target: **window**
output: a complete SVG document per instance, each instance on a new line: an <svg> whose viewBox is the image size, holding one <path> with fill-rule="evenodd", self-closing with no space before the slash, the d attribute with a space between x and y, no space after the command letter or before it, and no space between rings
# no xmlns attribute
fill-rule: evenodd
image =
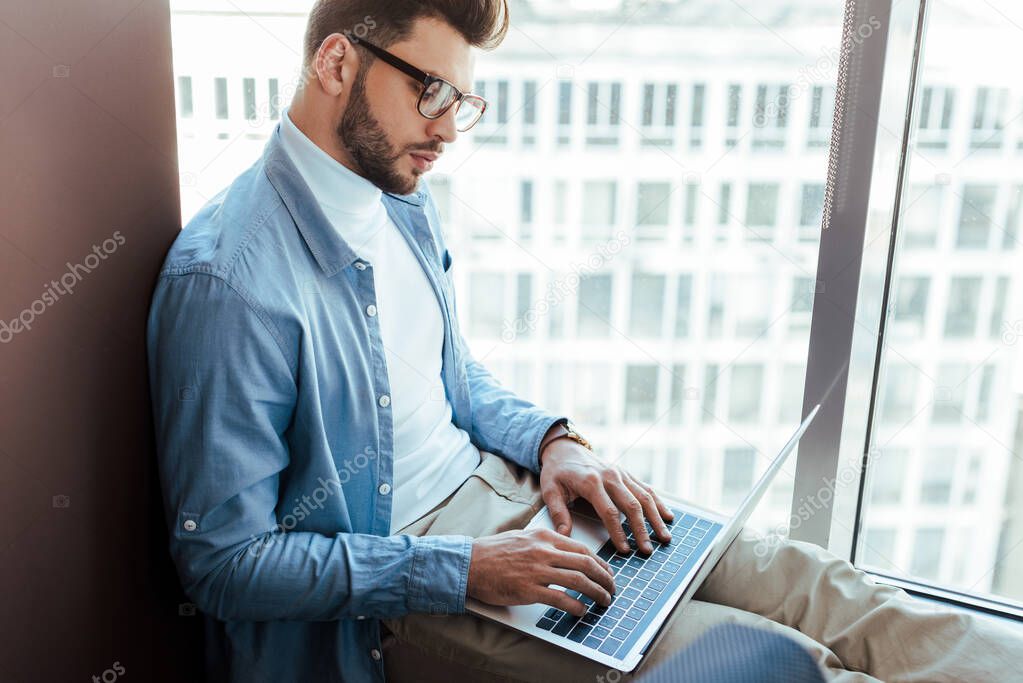
<svg viewBox="0 0 1023 683"><path fill-rule="evenodd" d="M611 276L606 274L584 276L579 282L578 335L582 337L607 337L610 333L611 301Z"/></svg>
<svg viewBox="0 0 1023 683"><path fill-rule="evenodd" d="M902 498L902 491L905 480L905 473L908 457L907 449L897 448L885 448L870 452L870 458L873 469L870 501L872 505L898 504Z"/></svg>
<svg viewBox="0 0 1023 683"><path fill-rule="evenodd" d="M678 282L676 294L675 335L678 338L684 338L689 336L690 330L691 303L692 291L692 277L688 274L681 274L678 278Z"/></svg>
<svg viewBox="0 0 1023 683"><path fill-rule="evenodd" d="M193 108L193 103L192 80L190 76L179 76L177 80L178 89L178 116L181 118L192 118L194 113Z"/></svg>
<svg viewBox="0 0 1023 683"><path fill-rule="evenodd" d="M945 533L942 528L925 528L917 531L914 537L913 555L910 570L913 575L927 579L936 579L939 572Z"/></svg>
<svg viewBox="0 0 1023 683"><path fill-rule="evenodd" d="M673 425L681 425L684 421L686 402L690 397L691 393L685 384L686 374L686 369L684 365L676 364L671 369L671 384L670 403L668 414L668 422Z"/></svg>
<svg viewBox="0 0 1023 683"><path fill-rule="evenodd" d="M970 139L970 145L972 149L992 150L1001 148L1003 141L1003 132L1008 104L1008 88L979 87L976 92L973 121Z"/></svg>
<svg viewBox="0 0 1023 683"><path fill-rule="evenodd" d="M637 187L636 214L637 237L641 239L663 239L670 215L672 188L668 182L640 182Z"/></svg>
<svg viewBox="0 0 1023 683"><path fill-rule="evenodd" d="M950 502L956 455L955 449L943 448L932 448L926 455L926 460L922 469L922 477L920 493L920 501L925 504L937 504L944 505Z"/></svg>
<svg viewBox="0 0 1023 683"><path fill-rule="evenodd" d="M897 285L896 300L891 329L892 335L907 338L916 338L923 334L925 330L927 308L930 285L930 278L926 276L908 276L901 278Z"/></svg>
<svg viewBox="0 0 1023 683"><path fill-rule="evenodd" d="M809 122L807 136L807 146L812 149L826 148L830 143L831 124L834 114L835 91L833 85L814 85L811 90L811 102Z"/></svg>
<svg viewBox="0 0 1023 683"><path fill-rule="evenodd" d="M656 402L658 365L627 365L626 370L625 422L651 422L656 416Z"/></svg>
<svg viewBox="0 0 1023 683"><path fill-rule="evenodd" d="M948 148L951 128L951 119L953 110L955 93L951 88L927 85L923 88L920 99L918 119L918 137L917 146L921 149L931 149L944 150Z"/></svg>
<svg viewBox="0 0 1023 683"><path fill-rule="evenodd" d="M536 81L529 80L522 83L522 144L527 147L535 144L537 137L537 85Z"/></svg>
<svg viewBox="0 0 1023 683"><path fill-rule="evenodd" d="M630 310L630 333L642 337L659 337L662 332L665 283L665 275L637 272L633 274Z"/></svg>
<svg viewBox="0 0 1023 683"><path fill-rule="evenodd" d="M725 143L727 147L733 147L737 145L740 138L744 131L741 130L740 121L742 86L737 84L731 84L728 88L726 132Z"/></svg>
<svg viewBox="0 0 1023 683"><path fill-rule="evenodd" d="M217 119L227 119L229 115L227 79L219 77L214 79L214 92L216 116Z"/></svg>
<svg viewBox="0 0 1023 683"><path fill-rule="evenodd" d="M891 570L893 566L891 558L895 555L895 549L896 531L893 529L872 527L867 529L865 538L862 564L884 571Z"/></svg>
<svg viewBox="0 0 1023 683"><path fill-rule="evenodd" d="M777 217L779 186L775 183L750 183L748 190L748 196L746 213L747 239L763 241L771 241Z"/></svg>
<svg viewBox="0 0 1023 683"><path fill-rule="evenodd" d="M477 80L474 87L474 92L488 100L488 106L485 114L472 130L473 135L480 144L495 145L504 145L508 142L507 127L509 120L509 82L505 79L491 79L489 80Z"/></svg>
<svg viewBox="0 0 1023 683"><path fill-rule="evenodd" d="M643 83L643 97L641 117L641 144L647 146L660 146L669 147L674 144L674 130L676 123L676 108L677 84L649 83Z"/></svg>
<svg viewBox="0 0 1023 683"><path fill-rule="evenodd" d="M752 145L754 149L780 149L784 147L788 118L789 96L788 85L766 85L762 84L757 86L753 124L753 140Z"/></svg>
<svg viewBox="0 0 1023 683"><path fill-rule="evenodd" d="M280 112L281 100L279 92L279 82L277 78L270 78L268 81L269 105L269 118L272 120L279 120L280 116Z"/></svg>
<svg viewBox="0 0 1023 683"><path fill-rule="evenodd" d="M948 309L945 321L945 336L951 338L974 336L976 330L977 316L982 279L978 277L953 277L950 282L948 298Z"/></svg>
<svg viewBox="0 0 1023 683"><path fill-rule="evenodd" d="M800 241L809 242L817 241L821 224L824 204L825 186L819 183L804 183L802 187L799 217L799 230L798 237Z"/></svg>
<svg viewBox="0 0 1023 683"><path fill-rule="evenodd" d="M565 146L571 144L572 138L572 95L573 87L571 81L559 81L557 90L558 100L557 104L558 114L557 141L559 145Z"/></svg>
<svg viewBox="0 0 1023 683"><path fill-rule="evenodd" d="M689 146L691 150L696 150L702 147L704 135L703 131L704 125L704 112L705 84L694 84L692 90L692 99L690 113L690 131Z"/></svg>
<svg viewBox="0 0 1023 683"><path fill-rule="evenodd" d="M620 120L622 87L620 82L607 83L589 82L587 89L587 127L586 142L590 145L616 145L618 141Z"/></svg>
<svg viewBox="0 0 1023 683"><path fill-rule="evenodd" d="M255 78L243 78L243 95L244 99L243 108L245 118L250 121L255 121L257 118L256 93Z"/></svg>
<svg viewBox="0 0 1023 683"><path fill-rule="evenodd" d="M523 180L520 184L520 223L521 235L523 239L529 239L531 236L531 226L533 222L534 188L532 180Z"/></svg>
<svg viewBox="0 0 1023 683"><path fill-rule="evenodd" d="M997 190L996 186L986 185L968 185L963 188L963 195L957 242L957 246L961 248L986 248L989 242L991 227L991 217L994 212L995 197Z"/></svg>

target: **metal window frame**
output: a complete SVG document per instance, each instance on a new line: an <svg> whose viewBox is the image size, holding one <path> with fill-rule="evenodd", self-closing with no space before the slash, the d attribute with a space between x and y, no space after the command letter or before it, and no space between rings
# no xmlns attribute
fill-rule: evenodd
<svg viewBox="0 0 1023 683"><path fill-rule="evenodd" d="M804 389L803 416L820 402L820 413L799 443L788 536L793 539L815 543L855 563L870 470L868 466L885 344L884 339L898 252L896 245L903 198L908 191L908 171L913 141L929 1L846 0L842 43L821 239ZM1023 608L994 596L975 595L910 578L870 572L875 579L938 602L1023 621ZM876 18L881 26L867 40L855 40L858 30Z"/></svg>

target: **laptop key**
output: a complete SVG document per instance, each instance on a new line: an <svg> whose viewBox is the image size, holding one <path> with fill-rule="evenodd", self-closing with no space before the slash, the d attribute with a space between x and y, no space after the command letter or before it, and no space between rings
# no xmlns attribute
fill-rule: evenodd
<svg viewBox="0 0 1023 683"><path fill-rule="evenodd" d="M552 629L558 623L550 618L542 617L536 624L537 627L548 631Z"/></svg>
<svg viewBox="0 0 1023 683"><path fill-rule="evenodd" d="M623 640L627 639L630 632L620 627L615 629L611 632L611 636L618 639Z"/></svg>
<svg viewBox="0 0 1023 683"><path fill-rule="evenodd" d="M595 626L591 632L591 637L598 638L596 639L602 640L607 637L610 633L610 629L603 627L599 626Z"/></svg>
<svg viewBox="0 0 1023 683"><path fill-rule="evenodd" d="M645 563L644 559L639 556L634 556L627 562L630 566L638 571L644 567Z"/></svg>
<svg viewBox="0 0 1023 683"><path fill-rule="evenodd" d="M621 567L626 564L627 560L619 555L614 555L607 561L613 567Z"/></svg>
<svg viewBox="0 0 1023 683"><path fill-rule="evenodd" d="M648 569L643 569L638 572L638 576L641 578L649 581L650 579L654 578L654 573Z"/></svg>
<svg viewBox="0 0 1023 683"><path fill-rule="evenodd" d="M598 650L599 652L610 655L614 655L621 646L623 641L610 637L604 641L604 642Z"/></svg>
<svg viewBox="0 0 1023 683"><path fill-rule="evenodd" d="M612 542L608 541L603 545L597 553L598 557L606 561L612 556L614 555L616 551Z"/></svg>
<svg viewBox="0 0 1023 683"><path fill-rule="evenodd" d="M667 585L663 582L655 579L649 583L649 588L654 590L658 592L663 591L666 586Z"/></svg>
<svg viewBox="0 0 1023 683"><path fill-rule="evenodd" d="M652 601L644 598L639 598L634 604L634 608L644 611L648 610L652 606L653 602Z"/></svg>
<svg viewBox="0 0 1023 683"><path fill-rule="evenodd" d="M607 616L608 616L614 619L619 619L625 616L625 610L617 606L613 606L607 609Z"/></svg>
<svg viewBox="0 0 1023 683"><path fill-rule="evenodd" d="M568 635L568 639L574 642L581 643L589 634L592 629L592 627L586 624L578 623Z"/></svg>
<svg viewBox="0 0 1023 683"><path fill-rule="evenodd" d="M638 621L627 617L621 620L619 624L622 628L625 628L628 632L634 629L638 623Z"/></svg>
<svg viewBox="0 0 1023 683"><path fill-rule="evenodd" d="M627 615L628 617L637 621L643 618L644 614L643 610L634 607L627 611Z"/></svg>
<svg viewBox="0 0 1023 683"><path fill-rule="evenodd" d="M555 620L555 621L559 620L564 613L563 611L554 607L552 607L547 610L543 616L549 619Z"/></svg>
<svg viewBox="0 0 1023 683"><path fill-rule="evenodd" d="M672 574L676 573L681 567L681 565L672 561L666 561L663 566L663 570L671 573Z"/></svg>
<svg viewBox="0 0 1023 683"><path fill-rule="evenodd" d="M599 622L600 616L589 612L583 616L581 622L590 625L595 625Z"/></svg>
<svg viewBox="0 0 1023 683"><path fill-rule="evenodd" d="M641 600L645 600L651 602L656 600L658 596L658 592L648 588L647 590L643 592ZM636 601L636 606L640 606L639 604L639 600Z"/></svg>
<svg viewBox="0 0 1023 683"><path fill-rule="evenodd" d="M597 649L601 644L601 640L596 638L591 635L584 640L582 644L587 647L594 649Z"/></svg>
<svg viewBox="0 0 1023 683"><path fill-rule="evenodd" d="M579 618L567 613L557 624L552 630L555 635L564 636L568 635L568 634L578 622Z"/></svg>

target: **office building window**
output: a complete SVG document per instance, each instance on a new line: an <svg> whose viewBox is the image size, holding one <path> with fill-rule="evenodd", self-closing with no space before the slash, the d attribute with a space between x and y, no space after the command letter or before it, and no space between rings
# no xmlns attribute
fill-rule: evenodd
<svg viewBox="0 0 1023 683"><path fill-rule="evenodd" d="M731 220L732 182L724 182L720 184L717 214L717 226L715 230L715 238L717 242L724 242L728 240L729 228Z"/></svg>
<svg viewBox="0 0 1023 683"><path fill-rule="evenodd" d="M694 84L692 91L692 99L690 111L690 129L689 148L695 150L701 148L703 143L704 133L704 110L705 92L706 86L703 84Z"/></svg>
<svg viewBox="0 0 1023 683"><path fill-rule="evenodd" d="M779 395L778 421L786 425L795 425L800 423L805 379L805 369L802 365L787 363L782 366L781 377L781 383Z"/></svg>
<svg viewBox="0 0 1023 683"><path fill-rule="evenodd" d="M701 396L701 421L706 424L716 420L717 401L718 391L717 393L719 369L718 365L711 363L704 367L703 385Z"/></svg>
<svg viewBox="0 0 1023 683"><path fill-rule="evenodd" d="M180 118L192 118L194 113L192 79L190 76L180 76L177 78L178 92L178 114Z"/></svg>
<svg viewBox="0 0 1023 683"><path fill-rule="evenodd" d="M834 86L814 85L811 91L810 114L807 136L807 147L813 149L826 148L830 143L830 138L834 113L834 107L835 93Z"/></svg>
<svg viewBox="0 0 1023 683"><path fill-rule="evenodd" d="M731 383L729 393L729 420L738 423L754 423L760 420L763 388L763 381L764 369L762 365L756 364L737 364L732 366L731 375Z"/></svg>
<svg viewBox="0 0 1023 683"><path fill-rule="evenodd" d="M641 116L641 144L647 146L663 146L668 147L674 145L674 133L676 122L676 108L677 84L645 83L643 87L643 98Z"/></svg>
<svg viewBox="0 0 1023 683"><path fill-rule="evenodd" d="M976 94L970 142L971 149L984 150L991 150L1000 149L1004 140L1004 129L1009 92L1007 88L978 87Z"/></svg>
<svg viewBox="0 0 1023 683"><path fill-rule="evenodd" d="M1019 243L1019 238L1021 223L1023 223L1023 185L1017 185L1011 188L1004 230L1002 238L1002 250L1012 250L1016 249Z"/></svg>
<svg viewBox="0 0 1023 683"><path fill-rule="evenodd" d="M768 85L762 84L757 86L753 124L753 149L779 149L784 147L788 118L789 94L787 85Z"/></svg>
<svg viewBox="0 0 1023 683"><path fill-rule="evenodd" d="M668 423L674 425L681 425L684 421L685 406L690 394L685 385L686 371L685 365L679 364L674 364L671 369L671 380L670 403L668 414Z"/></svg>
<svg viewBox="0 0 1023 683"><path fill-rule="evenodd" d="M270 120L279 120L281 108L281 97L279 91L279 82L277 78L270 78L268 82L269 104L269 109L268 109Z"/></svg>
<svg viewBox="0 0 1023 683"><path fill-rule="evenodd" d="M589 82L587 89L587 118L586 141L588 145L618 145L620 121L622 84L618 82Z"/></svg>
<svg viewBox="0 0 1023 683"><path fill-rule="evenodd" d="M675 326L675 338L682 338L688 337L690 333L690 320L692 305L692 276L688 274L680 274L678 278L676 303Z"/></svg>
<svg viewBox="0 0 1023 683"><path fill-rule="evenodd" d="M534 183L530 180L522 180L520 184L520 235L522 239L527 240L531 238L532 234L532 227L534 212Z"/></svg>
<svg viewBox="0 0 1023 683"><path fill-rule="evenodd" d="M944 328L945 336L958 338L974 336L975 332L982 284L982 279L978 277L952 277L950 283L947 311Z"/></svg>
<svg viewBox="0 0 1023 683"><path fill-rule="evenodd" d="M926 276L907 276L899 279L896 286L894 315L890 318L891 322L892 335L907 338L917 338L924 334L930 286L930 278Z"/></svg>
<svg viewBox="0 0 1023 683"><path fill-rule="evenodd" d="M669 221L672 191L671 185L666 182L640 182L637 187L636 214L637 238L642 239L663 239Z"/></svg>
<svg viewBox="0 0 1023 683"><path fill-rule="evenodd" d="M921 92L918 117L918 133L917 146L922 149L944 150L948 148L955 93L953 89L939 86L925 86Z"/></svg>
<svg viewBox="0 0 1023 683"><path fill-rule="evenodd" d="M728 147L733 147L737 145L739 138L745 133L741 129L740 122L741 102L742 86L737 84L731 84L728 89L726 130L725 145Z"/></svg>
<svg viewBox="0 0 1023 683"><path fill-rule="evenodd" d="M626 366L625 397L625 413L624 418L626 422L649 422L654 420L656 416L656 403L658 366L653 364L646 364L638 365L630 364Z"/></svg>
<svg viewBox="0 0 1023 683"><path fill-rule="evenodd" d="M558 123L557 130L557 141L559 145L566 146L571 144L572 136L572 98L573 86L571 81L559 81L558 85L557 94L558 99L557 104L557 119Z"/></svg>
<svg viewBox="0 0 1023 683"><path fill-rule="evenodd" d="M215 113L217 119L226 119L229 117L228 96L228 86L226 78L218 77L214 79L214 91Z"/></svg>
<svg viewBox="0 0 1023 683"><path fill-rule="evenodd" d="M966 185L963 189L963 195L957 239L957 246L961 248L986 248L990 242L991 225L997 190L997 185Z"/></svg>
<svg viewBox="0 0 1023 683"><path fill-rule="evenodd" d="M610 333L610 325L612 294L612 279L610 274L585 275L580 278L577 320L577 333L579 337L608 337Z"/></svg>
<svg viewBox="0 0 1023 683"><path fill-rule="evenodd" d="M632 286L629 316L630 320L630 333L642 337L661 337L662 331L665 284L665 276L661 274L634 272L632 278Z"/></svg>
<svg viewBox="0 0 1023 683"><path fill-rule="evenodd" d="M487 110L479 122L472 130L477 144L494 145L503 145L507 143L507 125L509 118L509 83L506 79L477 80L474 87L474 92L488 100Z"/></svg>
<svg viewBox="0 0 1023 683"><path fill-rule="evenodd" d="M243 109L246 120L255 121L257 118L256 93L255 78L243 78Z"/></svg>
<svg viewBox="0 0 1023 683"><path fill-rule="evenodd" d="M789 324L789 333L793 335L804 335L810 327L814 293L814 280L808 277L800 276L793 276L792 281L792 287L790 301Z"/></svg>
<svg viewBox="0 0 1023 683"><path fill-rule="evenodd" d="M723 336L724 328L724 317L725 301L727 293L727 281L725 275L718 273L710 274L709 287L707 299L707 316L706 333L709 338L719 338Z"/></svg>
<svg viewBox="0 0 1023 683"><path fill-rule="evenodd" d="M553 194L553 205L552 210L553 216L553 221L552 238L554 242L564 242L566 235L566 229L568 206L568 186L566 181L562 180L554 181L552 190Z"/></svg>
<svg viewBox="0 0 1023 683"><path fill-rule="evenodd" d="M725 449L723 461L722 484L722 503L727 506L736 506L742 501L752 488L754 476L755 451L748 447L732 447Z"/></svg>
<svg viewBox="0 0 1023 683"><path fill-rule="evenodd" d="M522 144L527 147L534 145L536 141L537 115L537 82L532 80L528 80L522 83Z"/></svg>
<svg viewBox="0 0 1023 683"><path fill-rule="evenodd" d="M748 187L746 215L746 239L754 241L771 241L777 220L779 185L775 183L750 183Z"/></svg>
<svg viewBox="0 0 1023 683"><path fill-rule="evenodd" d="M799 241L816 243L818 241L823 214L825 187L822 183L804 183L801 190L800 213L798 237Z"/></svg>
<svg viewBox="0 0 1023 683"><path fill-rule="evenodd" d="M607 388L608 380L612 372L611 364L602 362L594 363L577 363L575 374L572 379L575 402L573 417L579 424L588 426L593 425L598 426L607 424L609 420Z"/></svg>
<svg viewBox="0 0 1023 683"><path fill-rule="evenodd" d="M1000 339L1002 334L1009 328L1014 327L1005 319L1005 311L1010 279L1006 276L999 276L996 281L995 286L995 294L993 302L989 327L989 334L991 338Z"/></svg>

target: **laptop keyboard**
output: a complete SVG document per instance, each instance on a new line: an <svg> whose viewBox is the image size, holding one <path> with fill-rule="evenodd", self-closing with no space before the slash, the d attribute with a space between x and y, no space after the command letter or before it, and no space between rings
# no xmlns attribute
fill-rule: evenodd
<svg viewBox="0 0 1023 683"><path fill-rule="evenodd" d="M596 554L610 564L614 576L616 592L610 606L602 607L588 597L573 590L565 590L568 595L581 601L589 607L586 615L579 617L552 607L536 622L537 627L607 655L623 657L630 650L715 537L722 524L674 510L674 522L667 525L672 535L671 544L662 544L654 538L651 526L646 522L654 552L647 557L636 551L637 545L632 529L627 521L622 524L632 551L626 554L619 553L609 539Z"/></svg>

